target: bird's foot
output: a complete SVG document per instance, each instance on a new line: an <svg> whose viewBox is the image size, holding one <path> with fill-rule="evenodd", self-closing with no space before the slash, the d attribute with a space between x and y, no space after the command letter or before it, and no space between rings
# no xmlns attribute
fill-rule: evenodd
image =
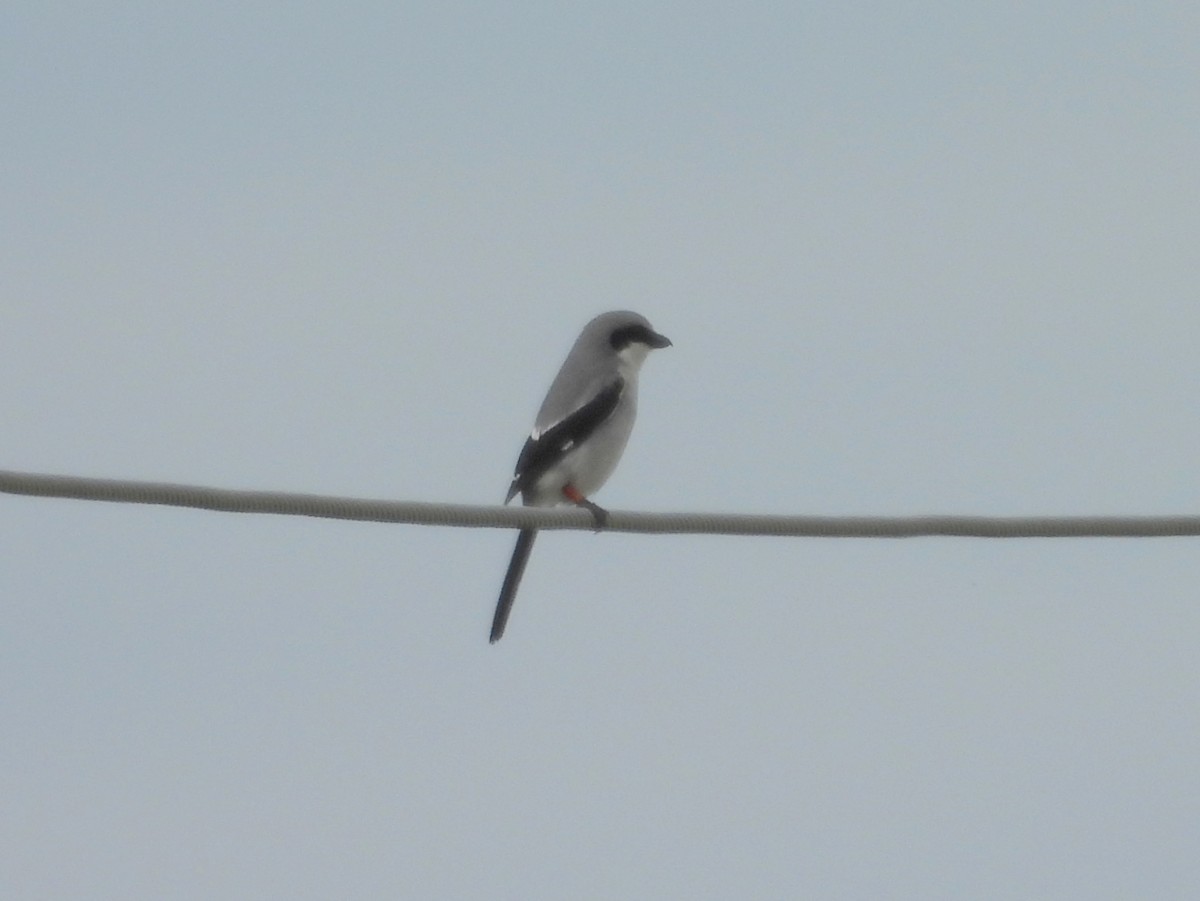
<svg viewBox="0 0 1200 901"><path fill-rule="evenodd" d="M595 531L599 532L608 526L609 514L607 510L592 502L586 499L578 505L589 511L593 517Z"/></svg>
<svg viewBox="0 0 1200 901"><path fill-rule="evenodd" d="M563 495L574 504L588 510L593 516L595 531L599 532L607 526L609 518L608 511L586 498L572 485L567 485L563 490Z"/></svg>

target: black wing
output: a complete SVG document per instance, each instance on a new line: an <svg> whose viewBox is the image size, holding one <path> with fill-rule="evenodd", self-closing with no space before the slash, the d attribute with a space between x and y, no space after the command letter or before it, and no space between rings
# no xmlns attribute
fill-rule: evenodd
<svg viewBox="0 0 1200 901"><path fill-rule="evenodd" d="M625 386L625 380L618 377L603 389L590 401L537 437L528 439L522 450L517 463L513 483L509 493L509 499L533 484L575 446L586 439L613 414L619 402Z"/></svg>

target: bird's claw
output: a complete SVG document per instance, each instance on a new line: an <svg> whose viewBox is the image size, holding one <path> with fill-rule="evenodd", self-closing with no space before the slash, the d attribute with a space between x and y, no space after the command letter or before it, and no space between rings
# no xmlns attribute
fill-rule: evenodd
<svg viewBox="0 0 1200 901"><path fill-rule="evenodd" d="M598 532L607 527L609 519L609 512L593 502L586 500L582 500L579 505L585 508L592 514L594 522L594 529Z"/></svg>

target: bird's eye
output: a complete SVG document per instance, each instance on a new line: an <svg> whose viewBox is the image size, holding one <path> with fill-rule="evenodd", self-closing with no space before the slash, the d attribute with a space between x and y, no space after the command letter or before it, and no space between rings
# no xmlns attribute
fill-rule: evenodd
<svg viewBox="0 0 1200 901"><path fill-rule="evenodd" d="M610 344L615 351L619 352L635 342L640 341L647 344L648 330L643 326L634 324L622 326L614 330L610 336Z"/></svg>

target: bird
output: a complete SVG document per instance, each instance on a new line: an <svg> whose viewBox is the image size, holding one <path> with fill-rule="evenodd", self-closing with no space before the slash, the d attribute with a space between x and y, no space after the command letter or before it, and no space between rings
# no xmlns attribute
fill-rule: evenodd
<svg viewBox="0 0 1200 901"><path fill-rule="evenodd" d="M520 453L504 504L520 493L523 505L545 507L571 503L589 510L599 531L607 523L608 513L589 499L611 476L625 448L635 420L638 374L650 350L671 346L673 342L653 329L645 317L632 311L611 311L596 316L583 328L552 383L536 417L535 424ZM490 632L490 643L495 644L502 636L537 533L536 529L521 529L501 589Z"/></svg>

